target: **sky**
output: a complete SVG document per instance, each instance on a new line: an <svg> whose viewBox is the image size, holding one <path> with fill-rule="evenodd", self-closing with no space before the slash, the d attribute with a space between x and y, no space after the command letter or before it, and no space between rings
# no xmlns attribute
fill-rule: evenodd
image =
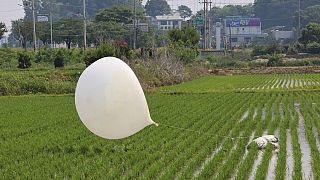
<svg viewBox="0 0 320 180"><path fill-rule="evenodd" d="M24 16L24 12L22 7L17 4L22 4L22 0L0 0L0 5L1 3L0 10L0 22L4 22L8 28L9 29L10 29L11 23L12 20L16 20L23 17ZM178 9L176 8L181 4L189 6L193 12L197 12L196 11L201 9L203 5L199 4L199 0L167 0L169 5L174 9ZM220 6L222 6L226 4L238 4L242 5L250 3L251 3L255 0L211 0L213 3L213 5ZM147 0L144 0L145 4Z"/></svg>
<svg viewBox="0 0 320 180"><path fill-rule="evenodd" d="M22 7L17 4L22 4L22 0L0 0L0 5L1 3L0 10L0 22L4 22L6 25L9 30L10 28L12 19L13 20L15 20L23 17L24 15L24 11Z"/></svg>
<svg viewBox="0 0 320 180"><path fill-rule="evenodd" d="M204 1L202 0L167 0L168 4L170 5L172 9L177 9L177 7L183 4L189 6L189 7L193 12L194 13L201 9L204 6L200 4L199 1ZM255 1L253 0L211 0L213 6L218 6L220 7L228 4L239 5L243 5L247 4L252 3ZM143 4L145 4L147 1L148 0L143 0Z"/></svg>

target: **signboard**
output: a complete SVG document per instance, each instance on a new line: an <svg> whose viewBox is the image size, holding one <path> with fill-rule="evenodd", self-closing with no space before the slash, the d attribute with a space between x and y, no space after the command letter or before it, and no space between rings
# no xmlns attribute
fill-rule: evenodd
<svg viewBox="0 0 320 180"><path fill-rule="evenodd" d="M203 26L203 18L199 16L198 16L193 19L192 20L192 25L195 27Z"/></svg>
<svg viewBox="0 0 320 180"><path fill-rule="evenodd" d="M138 27L142 32L148 32L149 30L148 24L146 23L140 23L139 22Z"/></svg>
<svg viewBox="0 0 320 180"><path fill-rule="evenodd" d="M41 15L40 17L40 15L38 16L37 17L38 22L48 22L49 20L48 16Z"/></svg>
<svg viewBox="0 0 320 180"><path fill-rule="evenodd" d="M260 26L261 24L261 22L260 18L228 18L224 21L226 21L226 27L237 27L254 26Z"/></svg>

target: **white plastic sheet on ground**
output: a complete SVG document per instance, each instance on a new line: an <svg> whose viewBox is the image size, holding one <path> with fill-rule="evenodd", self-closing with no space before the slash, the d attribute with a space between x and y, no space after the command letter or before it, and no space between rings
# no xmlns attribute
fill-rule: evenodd
<svg viewBox="0 0 320 180"><path fill-rule="evenodd" d="M82 74L77 84L75 96L75 102L77 111L84 125L93 133L101 137L108 139L119 139L128 137L138 132L147 126L156 123L152 121L149 112L147 102L140 84L134 73L128 65L119 59L112 57L106 57L97 61L88 67Z"/></svg>

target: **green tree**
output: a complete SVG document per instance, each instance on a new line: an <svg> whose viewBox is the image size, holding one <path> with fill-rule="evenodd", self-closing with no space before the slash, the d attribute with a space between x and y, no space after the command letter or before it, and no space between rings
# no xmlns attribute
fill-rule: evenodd
<svg viewBox="0 0 320 180"><path fill-rule="evenodd" d="M22 69L26 69L30 67L31 67L31 58L30 54L26 51L22 52L19 52L18 55L18 68Z"/></svg>
<svg viewBox="0 0 320 180"><path fill-rule="evenodd" d="M148 0L145 6L146 12L148 15L153 17L161 15L166 15L171 13L171 9L166 0Z"/></svg>
<svg viewBox="0 0 320 180"><path fill-rule="evenodd" d="M189 26L186 26L181 29L172 29L168 32L168 36L171 43L170 43L169 47L174 53L177 58L186 63L189 63L193 61L198 55L198 45L200 38L200 37L197 31L193 27Z"/></svg>
<svg viewBox="0 0 320 180"><path fill-rule="evenodd" d="M61 43L65 42L68 48L69 49L70 49L72 44L81 46L79 45L82 43L83 35L83 21L78 19L62 19L59 21L54 23L53 28L54 26L54 30L55 42L60 43Z"/></svg>
<svg viewBox="0 0 320 180"><path fill-rule="evenodd" d="M316 42L316 43L320 43L320 24L318 23L309 23L302 31L301 38L299 40L302 44L307 45L305 44Z"/></svg>
<svg viewBox="0 0 320 180"><path fill-rule="evenodd" d="M252 17L253 15L253 11L252 4L248 4L250 5L243 5L245 6L237 5L227 5L221 8L219 7L213 7L209 14L210 17L213 22L219 22L221 17L221 19L228 17L226 16L235 16L248 17ZM203 15L203 11L199 11L201 12L198 12L198 15Z"/></svg>
<svg viewBox="0 0 320 180"><path fill-rule="evenodd" d="M313 22L315 22L320 23L320 5L314 5L316 6L311 6L302 11L301 12L301 27L305 27L308 23ZM297 11L294 16L294 23L296 28L298 28L299 14Z"/></svg>
<svg viewBox="0 0 320 180"><path fill-rule="evenodd" d="M4 34L7 30L6 31L6 27L4 23L0 22L0 40L2 38Z"/></svg>
<svg viewBox="0 0 320 180"><path fill-rule="evenodd" d="M24 19L18 19L20 20L12 21L12 27L11 32L12 32L10 36L19 41L22 47L25 48L26 48L27 44L28 41L32 42L33 40L32 29L33 27L32 22Z"/></svg>
<svg viewBox="0 0 320 180"><path fill-rule="evenodd" d="M198 45L200 38L200 37L197 31L193 27L189 26L186 26L181 29L172 29L168 32L168 36L171 43L176 43L185 47L195 47Z"/></svg>
<svg viewBox="0 0 320 180"><path fill-rule="evenodd" d="M93 42L96 46L118 39L122 39L128 42L130 41L130 37L132 36L132 29L130 26L115 22L109 21L105 22L101 21L102 22L91 22L88 27L88 39L92 44Z"/></svg>
<svg viewBox="0 0 320 180"><path fill-rule="evenodd" d="M56 55L54 62L55 69L56 68L60 68L64 67L64 56L62 50L59 50Z"/></svg>
<svg viewBox="0 0 320 180"><path fill-rule="evenodd" d="M267 28L277 26L286 26L286 29L292 29L293 25L297 26L297 18L293 17L297 17L298 5L298 1L296 0L256 0L253 5L254 11L255 16L261 18L262 20L262 24L263 28ZM306 10L307 8L312 6L319 5L320 1L318 0L304 0L306 1L301 0L301 8L302 10ZM305 26L308 22L304 24ZM302 16L304 16L303 14L302 12Z"/></svg>
<svg viewBox="0 0 320 180"><path fill-rule="evenodd" d="M133 20L134 13L132 8L125 6L114 6L116 7L108 8L104 9L97 13L95 17L95 21L100 22L102 21L107 22L113 22L126 24L130 24L134 21ZM137 16L139 20L144 19L144 16L142 12L138 10L137 15Z"/></svg>
<svg viewBox="0 0 320 180"><path fill-rule="evenodd" d="M51 37L50 34L50 26L49 22L38 22L36 25L37 36L43 43L47 45L48 43L49 45Z"/></svg>
<svg viewBox="0 0 320 180"><path fill-rule="evenodd" d="M83 16L83 1L81 0L35 0L35 4L38 14L46 14L51 11L55 20L70 18L76 17L80 15ZM102 0L104 1L98 0L90 0L86 1L87 12L87 16L90 18L94 17L99 10L106 8L110 8L114 6L124 6L133 7L133 0ZM26 14L25 13L27 19L32 19L32 0L23 0L24 9ZM136 0L136 4L138 9L143 10L142 5L140 0Z"/></svg>
<svg viewBox="0 0 320 180"><path fill-rule="evenodd" d="M118 42L124 41L128 44L131 44L133 35L133 18L134 14L132 8L125 6L115 6L115 7L103 9L95 16L95 21L91 23L91 29L90 31L92 35L91 40L97 45L116 40ZM148 42L151 42L150 37L148 37L153 35L148 32L141 32L137 27L137 46L142 47L147 46ZM138 10L137 13L137 18L139 22L146 22L146 19L142 11Z"/></svg>
<svg viewBox="0 0 320 180"><path fill-rule="evenodd" d="M192 16L192 11L188 6L182 5L178 7L178 12L179 12L181 17L185 19L184 20L187 18Z"/></svg>

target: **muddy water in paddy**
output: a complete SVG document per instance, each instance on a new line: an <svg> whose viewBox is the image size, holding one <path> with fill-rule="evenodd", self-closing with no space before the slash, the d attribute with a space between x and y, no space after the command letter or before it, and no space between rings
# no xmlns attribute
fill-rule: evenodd
<svg viewBox="0 0 320 180"><path fill-rule="evenodd" d="M249 180L254 180L255 178L258 167L261 163L262 161L264 152L259 150L257 158L255 160L252 168L251 171L249 178ZM265 131L264 130L263 135L266 135L267 133L267 131Z"/></svg>
<svg viewBox="0 0 320 180"><path fill-rule="evenodd" d="M287 106L290 116L290 117L293 122L293 117L294 119L293 115L294 116L292 111L288 103L288 108Z"/></svg>
<svg viewBox="0 0 320 180"><path fill-rule="evenodd" d="M219 152L221 149L222 148L221 145L215 149L210 156L210 157L207 158L204 162L199 169L196 170L193 174L194 177L198 177L200 174L204 169L207 164L214 158L215 154Z"/></svg>
<svg viewBox="0 0 320 180"><path fill-rule="evenodd" d="M271 89L274 89L279 81L279 79L277 79L273 85L272 84Z"/></svg>
<svg viewBox="0 0 320 180"><path fill-rule="evenodd" d="M249 109L245 112L244 113L240 119L239 122L241 122L248 117L249 113Z"/></svg>
<svg viewBox="0 0 320 180"><path fill-rule="evenodd" d="M193 173L193 177L198 177L207 165L214 157L222 148L221 145L225 143L224 142L228 139L226 137L220 144L217 148L214 149L209 157L207 157L200 167ZM249 109L242 115L241 119L239 119L240 122L247 118L249 114ZM235 150L237 148L237 144L236 142L233 146L231 151ZM242 136L243 132L242 130L239 135L240 136ZM228 135L229 137L230 135L230 131ZM223 164L225 162L224 160Z"/></svg>
<svg viewBox="0 0 320 180"><path fill-rule="evenodd" d="M295 110L298 114L299 121L298 134L298 140L299 142L302 155L302 160L301 158L302 166L302 170L303 178L306 179L313 179L313 175L311 163L312 163L311 154L311 150L306 137L306 131L305 127L304 118L300 110L300 104L297 102L295 102Z"/></svg>
<svg viewBox="0 0 320 180"><path fill-rule="evenodd" d="M252 119L253 117L253 120L257 117L258 113L258 108L255 108L254 113Z"/></svg>
<svg viewBox="0 0 320 180"><path fill-rule="evenodd" d="M286 85L287 90L289 88L291 81L289 78Z"/></svg>
<svg viewBox="0 0 320 180"><path fill-rule="evenodd" d="M239 165L244 161L247 156L249 152L247 149L247 147L245 150L245 153L241 160L241 161L238 166L235 170L231 179L234 180L236 179L238 173ZM246 146L246 147L248 146L249 146L251 142L252 142L254 138L255 132L252 132L252 133Z"/></svg>
<svg viewBox="0 0 320 180"><path fill-rule="evenodd" d="M294 163L293 150L291 134L291 131L288 129L286 133L287 138L286 141L286 151L287 149L286 158L286 180L292 180L293 174Z"/></svg>
<svg viewBox="0 0 320 180"><path fill-rule="evenodd" d="M315 136L317 148L320 154L320 145L319 134L316 126L313 122L313 128L312 126L314 136ZM316 109L316 105L317 105L316 103L312 103L312 108L314 112L318 115L319 118L320 116Z"/></svg>
<svg viewBox="0 0 320 180"><path fill-rule="evenodd" d="M283 105L281 102L279 105L279 113L282 120L284 119L284 116Z"/></svg>
<svg viewBox="0 0 320 180"><path fill-rule="evenodd" d="M316 124L313 124L313 128L311 129L313 129L313 133L315 137L316 141L317 148L319 153L320 153L320 144L318 131L315 125Z"/></svg>
<svg viewBox="0 0 320 180"><path fill-rule="evenodd" d="M254 180L256 175L256 170L257 172L258 167L261 163L263 156L264 152L263 154L263 151L259 151L258 154L257 158L254 162L251 173L250 172L249 180Z"/></svg>
<svg viewBox="0 0 320 180"><path fill-rule="evenodd" d="M299 85L299 80L297 78L295 81L295 87L298 87Z"/></svg>
<svg viewBox="0 0 320 180"><path fill-rule="evenodd" d="M275 119L275 111L274 104L272 104L271 111L271 120L274 121Z"/></svg>
<svg viewBox="0 0 320 180"><path fill-rule="evenodd" d="M281 86L282 90L284 87L285 82L286 84L286 80L285 78L282 82Z"/></svg>
<svg viewBox="0 0 320 180"><path fill-rule="evenodd" d="M262 112L261 119L264 120L266 119L266 107L264 106L262 110Z"/></svg>
<svg viewBox="0 0 320 180"><path fill-rule="evenodd" d="M275 174L276 168L275 170L278 158L278 153L273 152L273 154L269 162L269 165L266 179L268 180L272 180L275 179ZM275 136L278 137L280 137L280 131L278 128L275 132Z"/></svg>

